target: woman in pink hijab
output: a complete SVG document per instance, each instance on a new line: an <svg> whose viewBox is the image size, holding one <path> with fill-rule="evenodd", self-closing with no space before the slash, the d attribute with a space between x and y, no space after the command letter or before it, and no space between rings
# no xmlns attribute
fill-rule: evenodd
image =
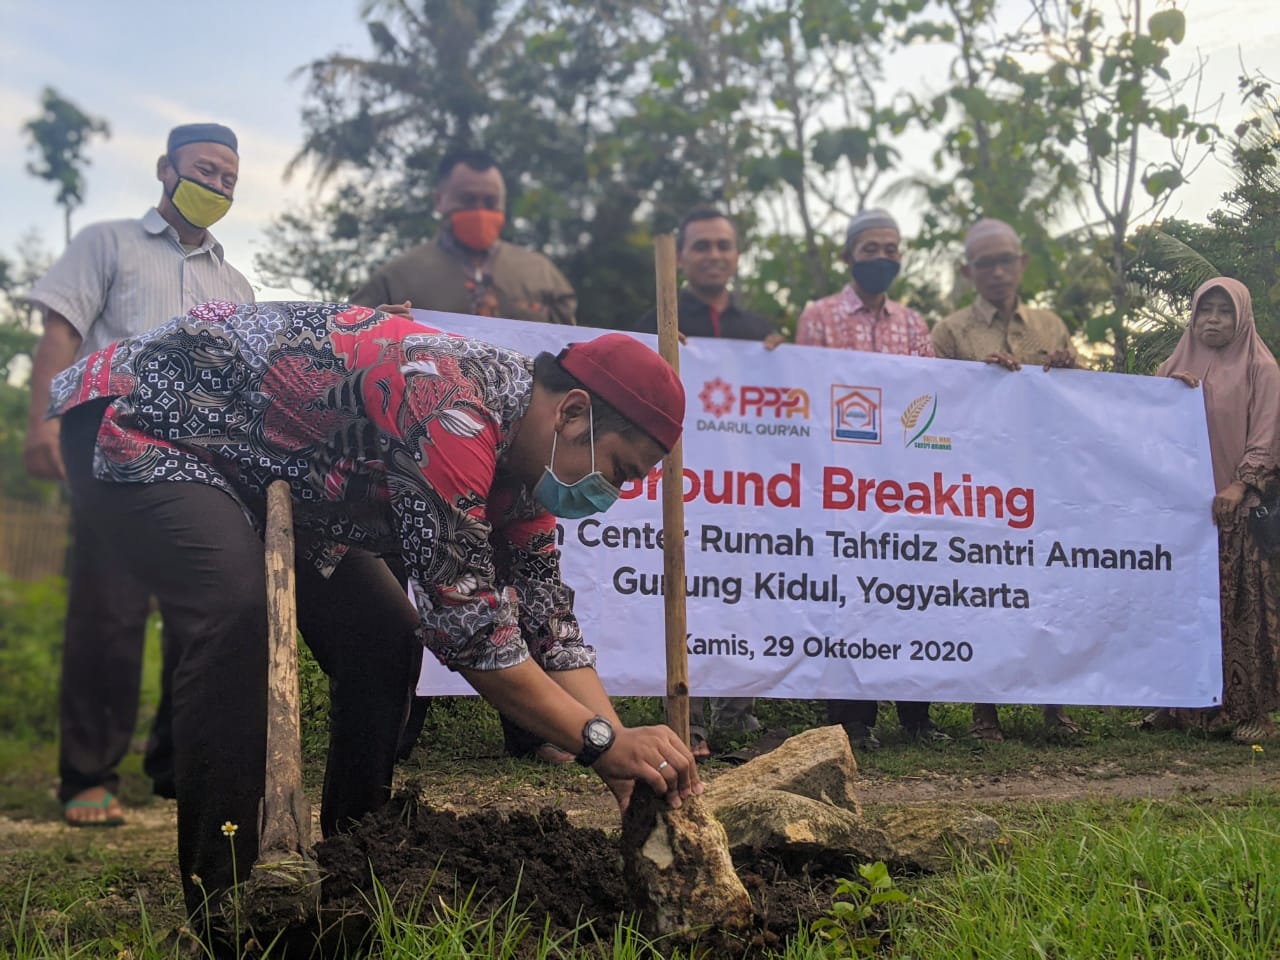
<svg viewBox="0 0 1280 960"><path fill-rule="evenodd" d="M1280 707L1280 679L1277 672L1280 618L1277 612L1278 581L1272 562L1262 554L1247 525L1248 510L1280 484L1277 443L1280 438L1280 367L1256 330L1249 291L1240 281L1219 277L1202 284L1193 297L1190 322L1174 352L1157 373L1176 378L1193 387L1203 384L1215 488L1211 509L1219 531L1221 604L1224 687L1222 708L1214 711L1172 711L1167 718L1178 725L1204 725L1213 730L1230 730L1233 740L1255 744L1277 734L1270 714Z"/></svg>

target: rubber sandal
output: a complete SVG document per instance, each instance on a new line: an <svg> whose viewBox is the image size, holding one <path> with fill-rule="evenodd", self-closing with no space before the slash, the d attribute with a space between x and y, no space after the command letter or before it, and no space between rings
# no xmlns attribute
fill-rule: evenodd
<svg viewBox="0 0 1280 960"><path fill-rule="evenodd" d="M1254 720L1238 723L1231 734L1231 739L1237 743L1251 745L1272 740L1276 737L1277 733L1275 726L1261 721Z"/></svg>
<svg viewBox="0 0 1280 960"><path fill-rule="evenodd" d="M123 825L126 821L122 814L109 815L101 819L86 820L69 817L68 812L75 809L89 809L100 810L106 813L113 805L117 804L117 798L109 791L104 790L103 795L99 800L87 800L73 799L63 803L63 820L69 826L78 828L85 827L115 827Z"/></svg>
<svg viewBox="0 0 1280 960"><path fill-rule="evenodd" d="M731 752L719 755L714 759L732 765L740 765L774 750L790 737L789 731L782 729L775 730L765 730L755 742Z"/></svg>
<svg viewBox="0 0 1280 960"><path fill-rule="evenodd" d="M1167 708L1160 708L1147 714L1139 720L1130 722L1129 726L1140 730L1152 732L1159 731L1168 731L1181 729L1182 725L1177 716Z"/></svg>

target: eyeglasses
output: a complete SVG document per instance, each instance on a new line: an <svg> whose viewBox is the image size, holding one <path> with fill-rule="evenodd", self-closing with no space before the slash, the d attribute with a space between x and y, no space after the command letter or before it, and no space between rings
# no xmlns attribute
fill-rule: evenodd
<svg viewBox="0 0 1280 960"><path fill-rule="evenodd" d="M1007 272L1013 270L1021 259L1021 255L1007 254L994 257L987 257L971 262L971 267L978 272L987 273L993 272L997 269L1001 269Z"/></svg>

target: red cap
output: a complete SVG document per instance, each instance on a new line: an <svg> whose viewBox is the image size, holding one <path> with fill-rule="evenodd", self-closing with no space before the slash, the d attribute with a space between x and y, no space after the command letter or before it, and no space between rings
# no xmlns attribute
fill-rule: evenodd
<svg viewBox="0 0 1280 960"><path fill-rule="evenodd" d="M677 374L659 354L632 337L619 333L609 333L590 341L570 344L557 356L562 368L621 414L669 453L681 435L685 406L684 388Z"/></svg>

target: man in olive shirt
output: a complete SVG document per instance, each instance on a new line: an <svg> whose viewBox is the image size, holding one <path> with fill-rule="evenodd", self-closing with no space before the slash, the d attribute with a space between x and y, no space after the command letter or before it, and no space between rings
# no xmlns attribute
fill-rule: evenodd
<svg viewBox="0 0 1280 960"><path fill-rule="evenodd" d="M736 276L739 254L735 225L721 211L705 207L691 210L677 228L677 263L686 280L678 299L678 329L683 337L709 337L763 341L775 332L774 325L762 316L739 306L729 286ZM709 730L710 726L748 731L756 730L761 725L753 713L753 698L715 698L691 699L691 734L694 755L701 759L710 755ZM638 332L657 333L657 312L652 308L637 323Z"/></svg>
<svg viewBox="0 0 1280 960"><path fill-rule="evenodd" d="M1016 231L1002 220L982 219L966 233L964 276L973 282L977 295L973 304L946 317L934 327L931 335L937 357L990 362L1015 372L1024 363L1042 364L1046 370L1052 367L1075 367L1076 359L1065 323L1052 311L1029 307L1020 301L1017 291L1028 260ZM995 704L974 704L971 735L982 740L1004 740ZM1044 706L1045 725L1052 731L1073 734L1081 730L1059 705Z"/></svg>
<svg viewBox="0 0 1280 960"><path fill-rule="evenodd" d="M763 340L775 332L774 325L764 317L741 307L729 287L736 275L739 253L735 226L724 214L713 208L697 208L685 216L677 230L677 249L678 265L687 282L679 293L678 304L679 332L687 337L718 337L749 340ZM657 333L657 308L644 313L637 325L637 332Z"/></svg>
<svg viewBox="0 0 1280 960"><path fill-rule="evenodd" d="M447 153L439 165L435 199L442 226L433 240L410 249L387 263L350 299L352 303L368 307L409 302L415 308L444 312L574 325L577 301L573 288L551 261L541 254L498 239L505 222L506 184L493 156L484 150L458 150ZM513 756L535 755L550 762L571 762L572 756L525 733L503 717L505 749ZM423 730L430 698L415 696L400 745L400 757L406 758Z"/></svg>
<svg viewBox="0 0 1280 960"><path fill-rule="evenodd" d="M544 255L498 239L505 222L506 185L493 157L483 150L467 150L448 153L439 165L435 207L443 225L433 240L412 248L387 263L350 299L354 303L370 307L410 301L414 307L445 312L575 325L576 296L568 281Z"/></svg>

